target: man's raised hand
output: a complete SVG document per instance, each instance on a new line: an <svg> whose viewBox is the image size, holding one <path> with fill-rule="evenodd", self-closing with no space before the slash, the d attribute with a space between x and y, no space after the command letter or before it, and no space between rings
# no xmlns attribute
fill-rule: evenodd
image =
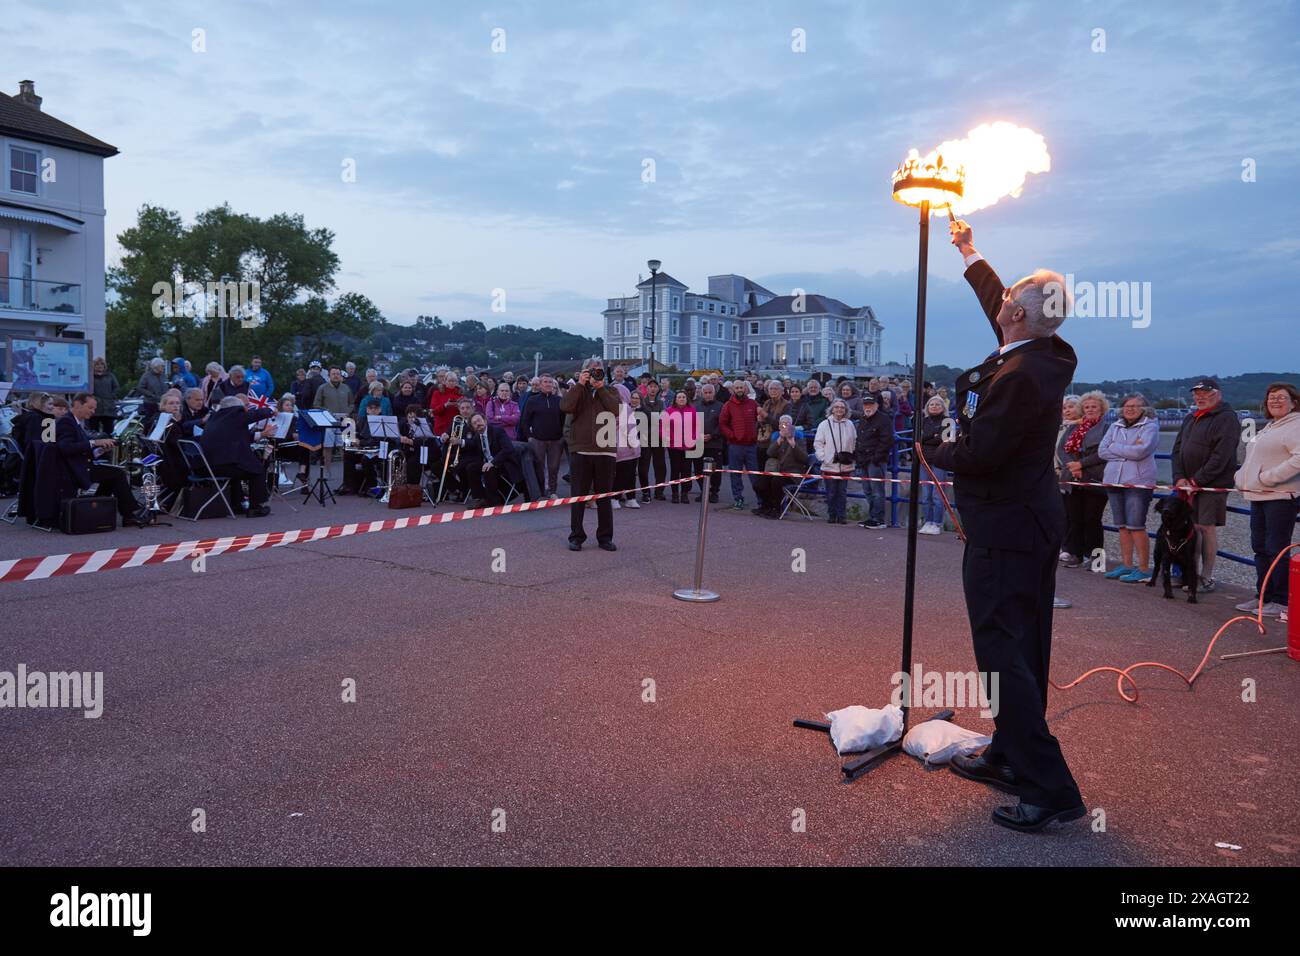
<svg viewBox="0 0 1300 956"><path fill-rule="evenodd" d="M950 223L950 242L965 256L974 252L972 230L969 224L964 220L960 219Z"/></svg>

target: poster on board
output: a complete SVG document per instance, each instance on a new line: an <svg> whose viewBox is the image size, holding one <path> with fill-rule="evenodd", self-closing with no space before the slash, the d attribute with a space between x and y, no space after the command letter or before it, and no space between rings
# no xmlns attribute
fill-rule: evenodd
<svg viewBox="0 0 1300 956"><path fill-rule="evenodd" d="M14 392L45 391L55 393L72 393L91 390L91 341L75 339L57 339L11 335L7 339L7 378L12 384Z"/></svg>

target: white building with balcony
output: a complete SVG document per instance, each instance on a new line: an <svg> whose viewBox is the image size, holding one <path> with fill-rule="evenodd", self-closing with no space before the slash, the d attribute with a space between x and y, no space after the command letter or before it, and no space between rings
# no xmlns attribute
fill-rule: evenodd
<svg viewBox="0 0 1300 956"><path fill-rule="evenodd" d="M656 364L675 365L678 369L767 370L796 370L802 374L817 372L856 376L875 374L880 361L883 328L870 306L852 307L827 296L803 293L779 296L746 277L729 274L708 277L708 293L691 292L684 284L663 272L639 282L636 295L610 299L603 313L606 360L639 362L648 359L653 337Z"/></svg>
<svg viewBox="0 0 1300 956"><path fill-rule="evenodd" d="M0 256L0 350L8 335L90 339L94 356L105 354L105 216L103 162L119 150L45 113L31 80L22 80L16 97L0 93Z"/></svg>

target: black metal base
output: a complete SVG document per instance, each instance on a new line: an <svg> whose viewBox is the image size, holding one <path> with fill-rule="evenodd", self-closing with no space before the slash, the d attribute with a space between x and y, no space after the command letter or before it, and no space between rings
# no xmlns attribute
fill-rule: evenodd
<svg viewBox="0 0 1300 956"><path fill-rule="evenodd" d="M847 782L853 780L870 766L879 760L900 750L902 745L902 735L898 740L872 749L844 763L841 768ZM792 722L795 727L829 733L830 724L824 721L796 719ZM956 715L953 710L947 709L931 717L926 720L950 720Z"/></svg>

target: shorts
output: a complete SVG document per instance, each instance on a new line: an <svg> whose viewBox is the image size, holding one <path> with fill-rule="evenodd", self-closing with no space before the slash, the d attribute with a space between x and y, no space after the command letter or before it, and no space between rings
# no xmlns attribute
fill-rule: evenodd
<svg viewBox="0 0 1300 956"><path fill-rule="evenodd" d="M1124 529L1145 531L1147 514L1153 493L1151 489L1111 489L1108 493L1112 517L1116 525Z"/></svg>
<svg viewBox="0 0 1300 956"><path fill-rule="evenodd" d="M1195 495L1192 505L1195 524L1206 526L1226 526L1227 510L1227 492L1207 492L1201 491Z"/></svg>

